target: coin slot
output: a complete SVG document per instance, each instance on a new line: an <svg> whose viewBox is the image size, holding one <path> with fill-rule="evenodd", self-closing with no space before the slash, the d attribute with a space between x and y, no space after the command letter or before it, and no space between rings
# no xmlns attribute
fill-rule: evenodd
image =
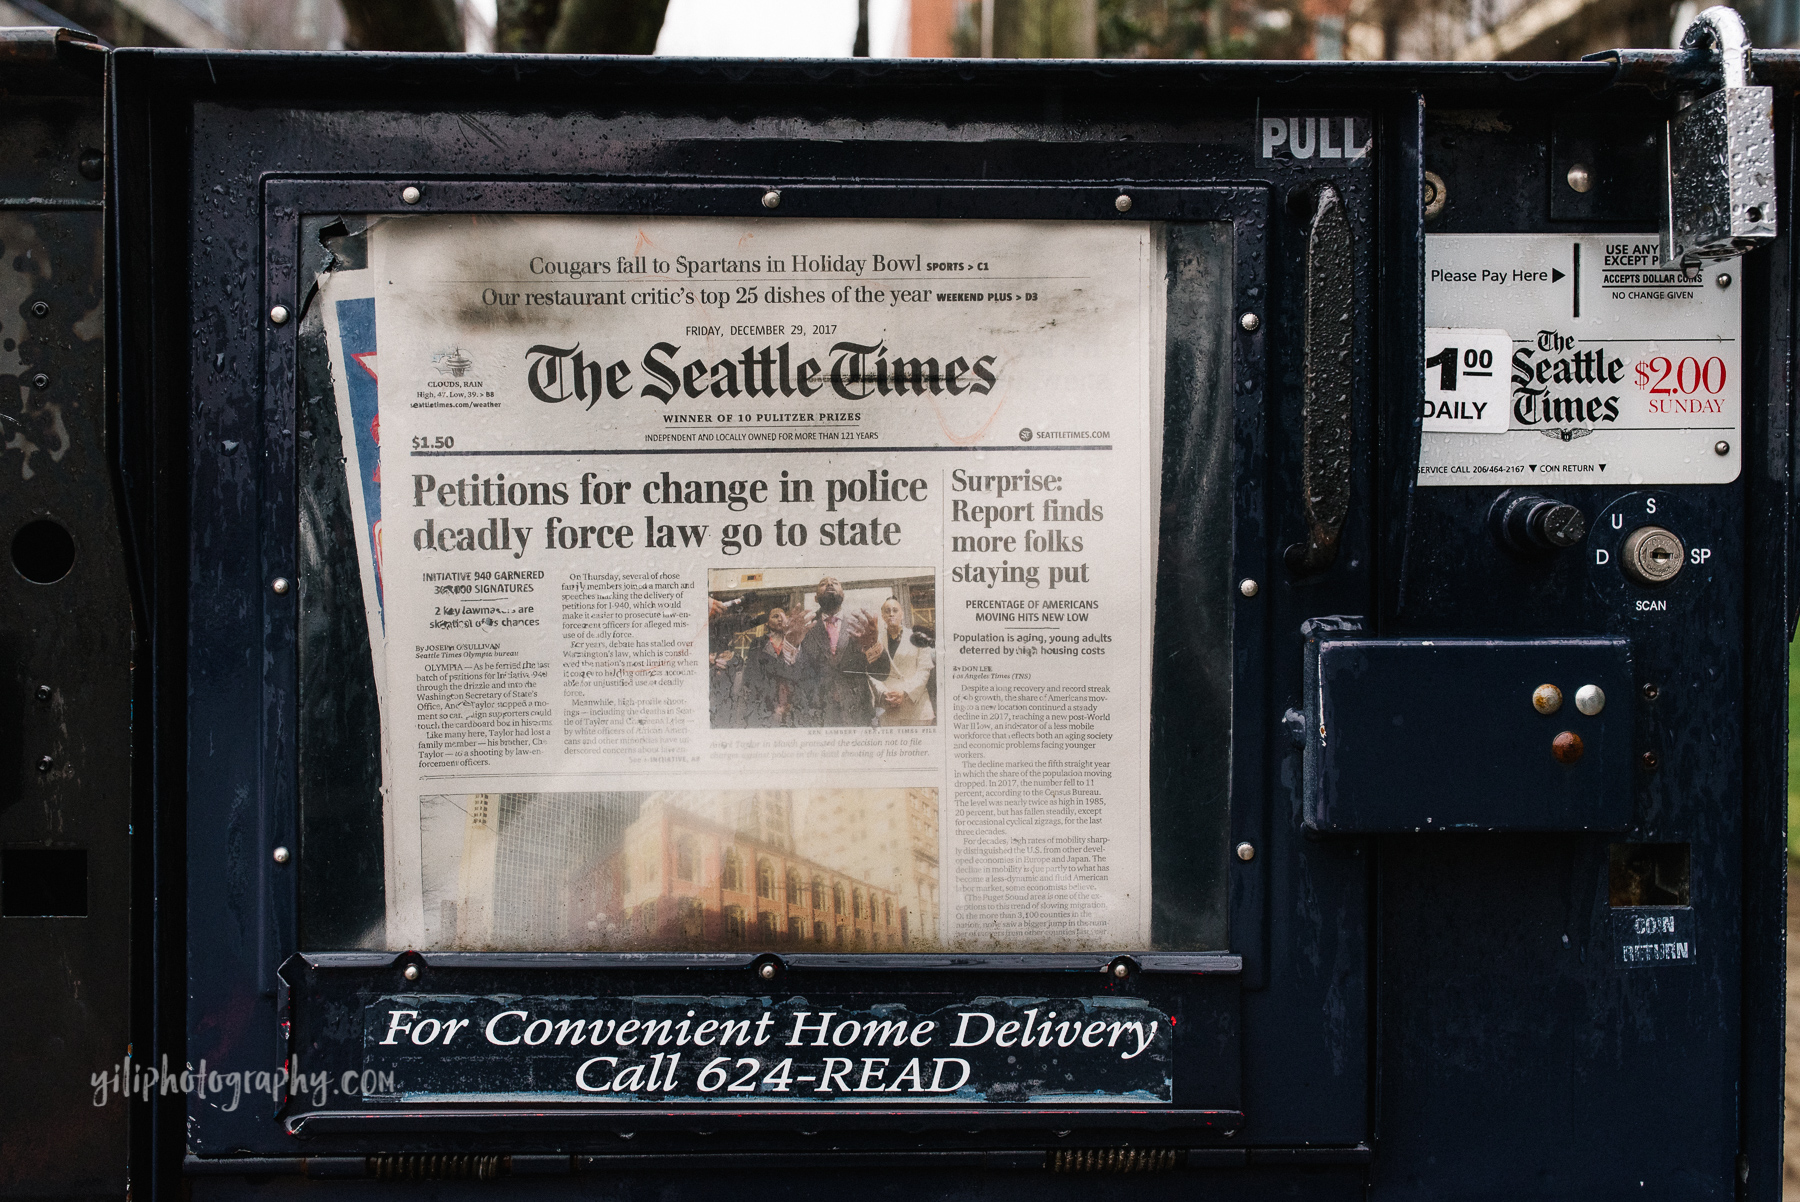
<svg viewBox="0 0 1800 1202"><path fill-rule="evenodd" d="M1686 843L1620 843L1609 846L1609 906L1614 907L1690 905L1690 846Z"/></svg>
<svg viewBox="0 0 1800 1202"><path fill-rule="evenodd" d="M0 917L86 917L88 913L88 853L86 849L8 848L0 852Z"/></svg>

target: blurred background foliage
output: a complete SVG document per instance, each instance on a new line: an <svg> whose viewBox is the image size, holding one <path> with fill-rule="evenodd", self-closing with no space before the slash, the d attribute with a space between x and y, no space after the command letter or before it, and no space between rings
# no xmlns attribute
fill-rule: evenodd
<svg viewBox="0 0 1800 1202"><path fill-rule="evenodd" d="M1314 22L1302 0L1272 0L1268 3L1252 3L1247 0L1099 0L1097 43L1102 57L1145 58L1267 58L1296 59L1306 57L1314 36Z"/></svg>

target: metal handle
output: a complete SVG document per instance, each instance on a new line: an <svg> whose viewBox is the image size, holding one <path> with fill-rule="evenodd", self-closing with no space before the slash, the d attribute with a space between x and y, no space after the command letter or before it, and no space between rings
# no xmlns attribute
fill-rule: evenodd
<svg viewBox="0 0 1800 1202"><path fill-rule="evenodd" d="M1320 187L1309 233L1305 270L1304 379L1302 406L1302 478L1306 540L1288 547L1285 558L1290 572L1301 577L1322 572L1334 563L1351 500L1351 357L1353 337L1352 255L1350 230L1340 197L1330 185Z"/></svg>
<svg viewBox="0 0 1800 1202"><path fill-rule="evenodd" d="M1750 56L1751 48L1746 29L1740 15L1730 7L1719 5L1710 7L1696 15L1684 33L1680 45L1685 50L1709 44L1716 47L1720 53L1724 88L1741 88L1749 86Z"/></svg>

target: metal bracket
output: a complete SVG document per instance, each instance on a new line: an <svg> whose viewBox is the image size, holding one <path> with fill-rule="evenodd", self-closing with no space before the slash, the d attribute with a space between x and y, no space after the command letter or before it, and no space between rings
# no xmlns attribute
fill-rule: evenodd
<svg viewBox="0 0 1800 1202"><path fill-rule="evenodd" d="M1736 257L1777 236L1772 88L1749 86L1750 46L1741 17L1730 7L1714 6L1698 14L1681 38L1683 49L1716 48L1721 60L1723 87L1685 104L1667 125L1668 189L1661 258L1669 266Z"/></svg>

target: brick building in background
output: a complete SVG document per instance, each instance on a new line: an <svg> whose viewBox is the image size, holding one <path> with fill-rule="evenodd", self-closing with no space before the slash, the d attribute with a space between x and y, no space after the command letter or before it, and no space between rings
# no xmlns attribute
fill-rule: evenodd
<svg viewBox="0 0 1800 1202"><path fill-rule="evenodd" d="M788 792L771 790L732 795L652 794L618 848L572 884L569 917L572 933L609 947L634 946L659 950L732 947L857 952L903 950L914 926L898 893L865 878L800 855L794 850L792 797Z"/></svg>

